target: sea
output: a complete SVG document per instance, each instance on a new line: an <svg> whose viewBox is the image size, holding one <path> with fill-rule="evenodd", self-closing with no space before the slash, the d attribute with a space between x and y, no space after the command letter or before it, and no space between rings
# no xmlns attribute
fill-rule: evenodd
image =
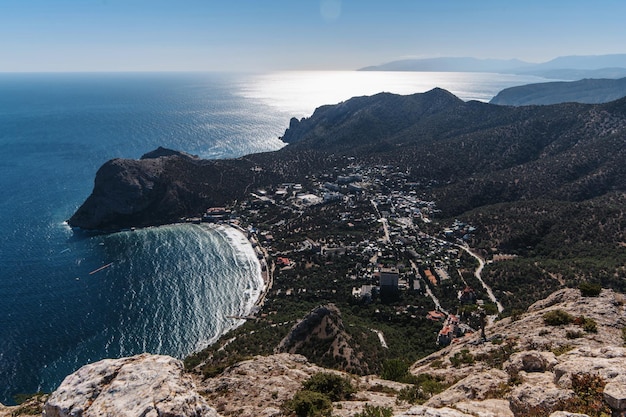
<svg viewBox="0 0 626 417"><path fill-rule="evenodd" d="M13 405L17 394L53 391L69 373L90 362L148 352L182 358L212 342L243 321L227 317L248 313L263 289L259 260L241 232L226 226L181 224L96 235L71 230L66 221L90 193L97 169L111 158L136 158L160 146L180 150L206 158L231 158L251 153L276 150L285 145L279 139L293 117L309 117L316 107L383 91L404 94L423 92L441 86L465 100L487 101L505 87L547 81L539 77L499 74L324 71L249 73L0 73L0 342L0 402Z"/></svg>

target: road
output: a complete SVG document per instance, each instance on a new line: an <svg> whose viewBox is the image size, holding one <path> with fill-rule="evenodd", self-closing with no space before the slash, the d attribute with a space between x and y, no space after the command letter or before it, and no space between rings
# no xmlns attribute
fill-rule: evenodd
<svg viewBox="0 0 626 417"><path fill-rule="evenodd" d="M388 226L387 219L383 217L382 216L379 210L376 202L372 199L373 200L370 200L376 212L380 222L382 223L385 237L383 238L385 243L390 243L390 236Z"/></svg>
<svg viewBox="0 0 626 417"><path fill-rule="evenodd" d="M479 263L479 267L475 270L474 275L479 281L483 287L486 291L491 301L496 304L499 313L502 313L504 309L501 303L497 299L494 294L492 290L483 280L481 274L485 264L483 259L477 254L471 251L468 247L461 245L456 244L454 245L463 250L471 256L475 258Z"/></svg>

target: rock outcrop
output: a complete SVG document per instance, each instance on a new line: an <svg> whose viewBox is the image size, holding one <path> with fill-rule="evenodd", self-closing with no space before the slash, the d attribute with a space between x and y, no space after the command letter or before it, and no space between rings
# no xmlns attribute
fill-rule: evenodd
<svg viewBox="0 0 626 417"><path fill-rule="evenodd" d="M320 372L338 373L351 380L357 391L351 400L334 403L333 416L349 417L364 410L365 404L392 409L396 417L413 416L436 417L509 417L535 415L558 417L581 417L581 403L610 414L609 405L615 409L626 406L626 349L623 345L622 330L626 325L626 316L623 295L604 289L599 297L584 298L578 290L564 289L535 304L519 320L504 319L486 328L490 341L482 342L478 336L469 336L417 362L411 369L412 374L428 374L450 383L450 387L419 406L413 406L398 399L401 391L412 386L368 376L359 377L311 364L303 355L280 353L236 363L216 377L203 379L200 374L184 374L181 362L170 357L146 354L128 358L105 360L85 366L67 378L48 399L44 409L44 416L202 416L235 415L242 417L282 415L284 403L292 398L306 380ZM299 345L307 332L316 332L319 326L326 328L339 314L334 306L322 306L294 328L291 335L280 345L284 348ZM559 308L574 316L583 314L597 323L597 331L568 337L566 331L579 325L549 326L543 322L543 314ZM0 407L0 415L12 415L17 409Z"/></svg>
<svg viewBox="0 0 626 417"><path fill-rule="evenodd" d="M315 356L323 361L328 358L335 362L343 362L344 366L340 369L360 374L368 373L369 367L362 357L352 338L345 330L340 310L333 304L316 307L304 318L295 325L275 349L275 353L297 353L307 356L312 345L316 347ZM343 361L336 360L343 357Z"/></svg>
<svg viewBox="0 0 626 417"><path fill-rule="evenodd" d="M61 385L50 397L44 406L43 417L94 417L101 416L154 417L158 416L177 417L217 417L218 415L197 392L191 378L183 373L183 366L181 361L165 356L144 354L120 359L107 359L84 366L74 373L65 378Z"/></svg>
<svg viewBox="0 0 626 417"><path fill-rule="evenodd" d="M221 206L246 192L246 187L262 176L251 172L252 162L243 160L204 160L188 154L163 148L145 154L140 160L124 159L114 159L107 162L97 171L92 194L87 199L68 221L70 226L87 230L110 231L133 227L151 226L177 222L182 217L201 216L210 206Z"/></svg>
<svg viewBox="0 0 626 417"><path fill-rule="evenodd" d="M493 398L507 401L510 415L525 415L529 412L550 414L577 402L579 393L573 381L606 384L610 387L615 387L615 382L626 379L626 350L624 346L622 329L626 327L626 315L624 295L606 289L597 297L582 297L578 289L563 289L534 304L517 320L506 318L487 327L486 332L491 341L481 342L478 336L470 336L417 362L410 371L415 375L425 373L444 378L454 385L429 400L424 405L435 408L448 407L465 412L471 411L459 405L468 401L479 402ZM596 332L586 332L575 322L567 325L551 326L544 323L543 314L559 309L576 318L584 317L596 323Z"/></svg>

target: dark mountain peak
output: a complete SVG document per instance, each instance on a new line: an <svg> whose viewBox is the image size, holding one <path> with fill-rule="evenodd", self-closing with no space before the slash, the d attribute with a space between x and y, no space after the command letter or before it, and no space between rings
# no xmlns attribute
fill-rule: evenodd
<svg viewBox="0 0 626 417"><path fill-rule="evenodd" d="M140 159L154 159L162 157L175 156L179 156L194 159L198 159L198 156L189 154L184 152L170 149L159 146L157 149L142 155Z"/></svg>
<svg viewBox="0 0 626 417"><path fill-rule="evenodd" d="M466 107L465 102L446 90L439 88L435 88L427 92L408 95L401 95L385 92L369 96L355 97L338 104L319 107L310 118L291 119L289 127L282 138L286 142L292 144L298 143L300 147L315 147L323 145L335 150L348 146L361 145L374 142L383 137L388 138L408 127L439 115L454 114Z"/></svg>

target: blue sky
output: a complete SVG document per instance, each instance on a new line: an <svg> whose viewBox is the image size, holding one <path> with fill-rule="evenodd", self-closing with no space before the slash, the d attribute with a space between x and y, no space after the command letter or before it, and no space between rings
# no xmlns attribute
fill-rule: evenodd
<svg viewBox="0 0 626 417"><path fill-rule="evenodd" d="M0 0L0 71L176 71L183 70L214 71L232 70L247 71L306 69L352 69L410 57L470 56L481 58L517 58L532 62L543 62L558 56L626 53L626 2L603 0L588 1L574 0L511 1L499 0L199 0Z"/></svg>

